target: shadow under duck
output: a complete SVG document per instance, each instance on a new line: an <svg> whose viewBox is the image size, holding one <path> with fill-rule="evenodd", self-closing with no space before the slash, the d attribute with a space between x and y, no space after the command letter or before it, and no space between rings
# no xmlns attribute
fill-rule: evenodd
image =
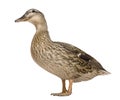
<svg viewBox="0 0 120 100"><path fill-rule="evenodd" d="M38 10L34 9L29 9L31 10L26 11L26 13L21 17L14 21L17 22L27 21L33 24L36 28L36 32L33 38L31 45L31 53L32 57L36 63L44 69L53 74L61 78L62 82L62 92L60 93L53 93L50 95L59 96L67 96L71 94L72 92L72 83L74 82L78 82L90 80L96 76L100 75L109 74L109 72L104 69L98 61L91 56L86 53L78 48L70 44L65 43L61 42L55 42L51 40L49 34L46 21L44 16L43 13ZM69 86L67 90L65 81L68 80L69 80Z"/></svg>

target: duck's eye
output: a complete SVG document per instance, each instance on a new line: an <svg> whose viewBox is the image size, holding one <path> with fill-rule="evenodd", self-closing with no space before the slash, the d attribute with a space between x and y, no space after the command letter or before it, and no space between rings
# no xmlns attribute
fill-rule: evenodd
<svg viewBox="0 0 120 100"><path fill-rule="evenodd" d="M32 10L33 14L35 11L36 10Z"/></svg>

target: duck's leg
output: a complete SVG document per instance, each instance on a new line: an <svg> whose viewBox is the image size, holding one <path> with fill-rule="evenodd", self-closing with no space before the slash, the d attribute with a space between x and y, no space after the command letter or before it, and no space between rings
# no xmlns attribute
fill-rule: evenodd
<svg viewBox="0 0 120 100"><path fill-rule="evenodd" d="M57 96L69 96L72 92L72 86L73 80L69 80L69 86L67 91L65 81L66 80L62 80L62 92L60 93L53 93L50 95Z"/></svg>
<svg viewBox="0 0 120 100"><path fill-rule="evenodd" d="M72 88L73 80L69 80L69 85L68 90L69 96L72 92Z"/></svg>
<svg viewBox="0 0 120 100"><path fill-rule="evenodd" d="M65 80L62 80L62 93L66 93L67 91L66 87L66 83Z"/></svg>

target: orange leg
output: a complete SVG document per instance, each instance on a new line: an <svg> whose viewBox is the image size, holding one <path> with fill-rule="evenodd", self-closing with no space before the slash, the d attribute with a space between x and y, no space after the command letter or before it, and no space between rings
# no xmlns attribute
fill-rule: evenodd
<svg viewBox="0 0 120 100"><path fill-rule="evenodd" d="M67 92L65 80L62 80L62 93L66 93Z"/></svg>
<svg viewBox="0 0 120 100"><path fill-rule="evenodd" d="M67 91L66 86L65 80L62 80L62 92L60 93L53 93L50 95L57 96L67 96L71 95L72 91L72 86L73 80L69 80L69 86Z"/></svg>

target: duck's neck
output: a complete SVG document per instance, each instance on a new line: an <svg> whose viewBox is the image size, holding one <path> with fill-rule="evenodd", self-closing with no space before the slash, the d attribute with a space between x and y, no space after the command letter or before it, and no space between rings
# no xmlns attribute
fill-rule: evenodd
<svg viewBox="0 0 120 100"><path fill-rule="evenodd" d="M50 38L47 26L47 24L45 23L41 24L37 24L35 25L36 29L35 37L39 38L39 42L47 43L51 43L52 42Z"/></svg>
<svg viewBox="0 0 120 100"><path fill-rule="evenodd" d="M43 31L48 31L48 28L46 23L38 23L40 24L35 24L36 29L36 33Z"/></svg>

